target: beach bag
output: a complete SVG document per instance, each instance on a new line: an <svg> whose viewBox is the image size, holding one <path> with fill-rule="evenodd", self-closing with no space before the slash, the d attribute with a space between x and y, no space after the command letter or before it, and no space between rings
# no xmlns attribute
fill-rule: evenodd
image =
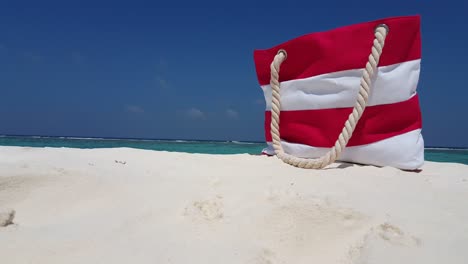
<svg viewBox="0 0 468 264"><path fill-rule="evenodd" d="M389 18L337 28L329 31L307 34L285 42L272 48L254 51L254 60L258 81L263 91L266 103L265 120L265 135L268 147L263 150L263 154L275 155L288 164L303 168L324 168L335 160L377 166L389 166L406 170L415 170L420 168L424 161L424 141L421 133L422 121L418 95L416 91L420 73L421 49L420 16L406 16Z"/></svg>

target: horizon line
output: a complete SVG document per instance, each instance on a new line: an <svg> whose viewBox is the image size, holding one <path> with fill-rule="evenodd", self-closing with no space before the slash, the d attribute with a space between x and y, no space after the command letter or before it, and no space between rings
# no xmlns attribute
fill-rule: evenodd
<svg viewBox="0 0 468 264"><path fill-rule="evenodd" d="M84 140L88 139L99 140L99 139L106 140L136 140L159 141L175 141L180 140L185 141L208 142L240 142L251 143L266 144L266 141L246 140L219 139L207 139L185 138L150 138L120 137L113 137L91 136L86 136L66 135L68 136L60 135L37 135L13 134L0 134L0 138L3 137L11 137L48 138L67 139ZM468 149L468 146L425 146L424 149L458 149L463 150Z"/></svg>
<svg viewBox="0 0 468 264"><path fill-rule="evenodd" d="M247 140L223 139L207 139L185 138L149 138L143 137L139 138L135 137L118 137L96 136L91 136L61 135L38 135L28 134L30 135L24 134L0 134L0 137L30 137L45 138L80 139L99 139L122 140L137 140L160 141L175 141L177 140L192 141L209 142L207 141L216 142L235 142L258 143L266 143L266 141Z"/></svg>

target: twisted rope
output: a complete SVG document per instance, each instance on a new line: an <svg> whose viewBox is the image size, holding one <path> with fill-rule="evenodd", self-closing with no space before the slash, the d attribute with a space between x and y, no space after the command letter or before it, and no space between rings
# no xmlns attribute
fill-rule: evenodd
<svg viewBox="0 0 468 264"><path fill-rule="evenodd" d="M373 45L371 52L360 82L360 87L358 97L352 112L349 116L335 144L324 156L314 159L301 158L285 153L281 145L279 128L280 116L280 89L279 76L280 66L287 57L286 50L279 50L270 66L271 70L271 75L270 84L272 88L271 133L276 156L286 163L297 167L311 169L321 169L336 161L346 146L354 130L366 107L370 91L371 83L371 78L377 67L384 46L384 42L389 30L387 26L382 24L375 29Z"/></svg>

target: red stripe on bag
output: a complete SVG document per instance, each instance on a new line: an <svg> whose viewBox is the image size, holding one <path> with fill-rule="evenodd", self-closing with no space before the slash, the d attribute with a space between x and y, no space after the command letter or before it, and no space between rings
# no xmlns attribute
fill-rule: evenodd
<svg viewBox="0 0 468 264"><path fill-rule="evenodd" d="M308 34L291 40L269 49L254 51L254 58L258 81L260 85L270 84L270 65L279 49L285 49L288 55L287 60L281 65L280 82L310 77L322 74L354 69L362 69L366 65L373 43L375 27L383 22L389 26L390 32L385 41L384 51L380 59L379 66L385 66L421 58L420 16L409 16L384 19L347 26L324 32Z"/></svg>
<svg viewBox="0 0 468 264"><path fill-rule="evenodd" d="M406 101L391 104L372 106L367 107L358 123L354 132L347 146L354 146L368 144L382 140L417 129L422 128L422 121L418 96L416 95ZM281 111L280 116L280 127L281 139L293 143L298 143L316 147L332 147L337 139L343 128L344 124L353 108L348 108L327 109L313 110ZM271 111L265 111L265 131L266 141L271 142L272 140L270 131L271 117Z"/></svg>

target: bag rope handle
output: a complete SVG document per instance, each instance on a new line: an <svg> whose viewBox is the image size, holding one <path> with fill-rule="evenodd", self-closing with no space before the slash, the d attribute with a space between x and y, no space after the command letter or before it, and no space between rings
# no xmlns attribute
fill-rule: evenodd
<svg viewBox="0 0 468 264"><path fill-rule="evenodd" d="M385 39L389 31L388 25L381 24L376 27L374 34L375 36L372 49L362 77L360 81L360 87L358 97L352 112L349 116L334 146L324 155L318 158L313 159L301 158L285 153L281 144L279 127L280 117L280 89L279 76L280 66L287 57L286 50L280 49L270 65L271 71L270 85L272 89L271 129L271 133L273 141L273 145L277 157L287 164L302 168L313 169L321 169L333 163L340 155L346 146L354 130L366 107L372 82L371 79L377 67L384 45Z"/></svg>

